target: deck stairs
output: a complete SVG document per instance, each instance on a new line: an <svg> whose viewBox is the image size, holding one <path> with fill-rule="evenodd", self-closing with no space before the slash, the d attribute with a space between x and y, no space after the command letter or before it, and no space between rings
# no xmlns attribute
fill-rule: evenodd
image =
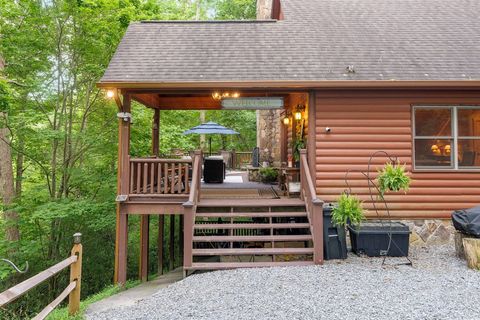
<svg viewBox="0 0 480 320"><path fill-rule="evenodd" d="M265 200L243 200L217 201L199 201L195 215L193 242L193 263L189 270L212 270L255 267L313 265L313 244L309 221L304 202L299 199Z"/></svg>

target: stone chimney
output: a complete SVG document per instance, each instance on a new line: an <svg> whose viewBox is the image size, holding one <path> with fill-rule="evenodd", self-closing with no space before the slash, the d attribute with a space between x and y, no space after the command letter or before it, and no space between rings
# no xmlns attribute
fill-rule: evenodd
<svg viewBox="0 0 480 320"><path fill-rule="evenodd" d="M282 110L257 110L257 146L259 147L260 155L260 163L267 161L272 165L279 166L281 163L281 145L280 140L281 118L281 114ZM273 0L257 0L257 20L267 20L272 18L272 10Z"/></svg>
<svg viewBox="0 0 480 320"><path fill-rule="evenodd" d="M257 20L266 20L271 19L272 10L273 0L257 0L256 3L256 8Z"/></svg>

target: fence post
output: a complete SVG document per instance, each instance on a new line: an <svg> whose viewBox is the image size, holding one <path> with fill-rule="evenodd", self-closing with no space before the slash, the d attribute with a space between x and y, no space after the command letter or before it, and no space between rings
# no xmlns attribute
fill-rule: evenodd
<svg viewBox="0 0 480 320"><path fill-rule="evenodd" d="M74 244L70 254L78 257L76 262L70 266L70 282L76 282L76 286L73 291L69 295L69 303L68 307L69 311L69 315L75 315L79 310L80 304L81 282L82 260L82 254L81 233L75 233L73 236L74 240Z"/></svg>

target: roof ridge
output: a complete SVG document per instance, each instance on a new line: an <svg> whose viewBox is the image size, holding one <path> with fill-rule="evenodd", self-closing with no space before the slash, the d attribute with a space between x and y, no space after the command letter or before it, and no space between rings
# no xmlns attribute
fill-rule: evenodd
<svg viewBox="0 0 480 320"><path fill-rule="evenodd" d="M162 23L171 24L169 23L174 24L176 23L181 24L208 24L213 23L211 24L220 23L224 24L233 23L274 23L278 21L279 20L274 19L262 20L246 19L244 20L143 20L138 23L140 23L151 24L149 23L156 24L154 23L164 24Z"/></svg>

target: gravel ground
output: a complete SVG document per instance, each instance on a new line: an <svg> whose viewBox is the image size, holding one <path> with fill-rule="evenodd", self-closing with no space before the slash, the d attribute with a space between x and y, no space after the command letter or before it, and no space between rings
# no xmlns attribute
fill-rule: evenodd
<svg viewBox="0 0 480 320"><path fill-rule="evenodd" d="M101 313L89 315L89 319L122 319L312 319L455 319L480 319L480 272L467 269L465 262L456 258L452 246L437 246L425 248L411 248L410 257L414 263L413 267L393 265L407 260L387 258L387 266L382 266L382 259L358 257L352 254L344 261L326 262L324 266L248 269L215 272L193 275L162 290L133 307L116 309Z"/></svg>

